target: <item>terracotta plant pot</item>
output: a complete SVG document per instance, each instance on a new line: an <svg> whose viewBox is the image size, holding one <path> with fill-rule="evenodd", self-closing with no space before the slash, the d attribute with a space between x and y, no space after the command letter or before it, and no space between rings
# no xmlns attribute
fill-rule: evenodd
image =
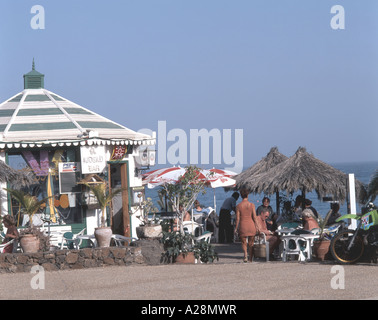
<svg viewBox="0 0 378 320"><path fill-rule="evenodd" d="M195 259L194 252L189 252L184 255L183 253L182 253L177 256L175 260L175 263L180 264L193 264L195 263Z"/></svg>
<svg viewBox="0 0 378 320"><path fill-rule="evenodd" d="M329 250L330 245L331 241L329 240L316 240L315 242L314 240L313 250L317 258L321 260L322 261L324 261L324 259Z"/></svg>
<svg viewBox="0 0 378 320"><path fill-rule="evenodd" d="M95 230L94 234L97 242L97 246L100 247L109 247L110 245L112 233L112 229L109 227L98 227L100 228L95 228Z"/></svg>
<svg viewBox="0 0 378 320"><path fill-rule="evenodd" d="M146 225L148 226L144 226L136 227L137 238L162 238L163 234L162 233L162 226L160 225Z"/></svg>
<svg viewBox="0 0 378 320"><path fill-rule="evenodd" d="M27 235L23 235L20 239L20 245L24 253L31 253L38 252L39 250L40 241L38 237L32 234L25 234Z"/></svg>

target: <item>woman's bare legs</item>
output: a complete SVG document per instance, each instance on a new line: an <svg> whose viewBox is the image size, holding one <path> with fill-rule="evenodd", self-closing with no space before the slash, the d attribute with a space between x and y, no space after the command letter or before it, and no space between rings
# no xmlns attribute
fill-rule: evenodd
<svg viewBox="0 0 378 320"><path fill-rule="evenodd" d="M248 240L249 262L252 262L253 256L253 249L254 241L255 237L254 236L250 236L249 238L248 236Z"/></svg>
<svg viewBox="0 0 378 320"><path fill-rule="evenodd" d="M247 250L247 237L241 237L241 241L242 249L244 253L244 262L247 262L248 253Z"/></svg>

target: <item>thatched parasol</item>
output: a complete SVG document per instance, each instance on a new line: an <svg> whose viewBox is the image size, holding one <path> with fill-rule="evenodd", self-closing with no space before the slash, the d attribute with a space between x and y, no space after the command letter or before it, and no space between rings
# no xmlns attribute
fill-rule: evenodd
<svg viewBox="0 0 378 320"><path fill-rule="evenodd" d="M288 159L287 157L279 152L277 147L272 147L267 155L248 169L233 177L236 181L236 189L240 190L244 188L248 190L253 190L255 187L255 180L256 176L260 174L265 173L277 165Z"/></svg>
<svg viewBox="0 0 378 320"><path fill-rule="evenodd" d="M330 195L340 202L344 202L346 198L348 178L347 174L323 162L307 152L305 148L299 147L295 154L288 159L272 168L267 172L256 176L251 189L252 192L259 193L264 192L268 194L272 194L276 192L285 190L290 193L301 190L303 196L307 192L315 191L320 199L325 196ZM366 198L366 187L359 181L355 180L356 190L356 196L360 203L364 202Z"/></svg>
<svg viewBox="0 0 378 320"><path fill-rule="evenodd" d="M236 190L246 189L250 191L250 192L254 192L255 188L256 177L261 174L268 172L271 169L289 158L279 152L277 147L272 147L267 155L259 161L249 168L238 175L233 177L236 181ZM276 202L276 206L277 214L279 211L279 191L276 192L277 197Z"/></svg>
<svg viewBox="0 0 378 320"><path fill-rule="evenodd" d="M16 170L12 168L4 162L0 160L0 182L8 182L11 186L12 188L19 189L19 188L32 185L35 181L34 175L32 171L30 170L25 169L21 170Z"/></svg>

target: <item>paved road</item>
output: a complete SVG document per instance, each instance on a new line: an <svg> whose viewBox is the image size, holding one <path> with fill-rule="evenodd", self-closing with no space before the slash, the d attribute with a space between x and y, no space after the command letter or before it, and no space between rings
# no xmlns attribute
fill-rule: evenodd
<svg viewBox="0 0 378 320"><path fill-rule="evenodd" d="M179 299L190 300L207 300L296 299L378 299L378 265L371 265L337 266L338 270L333 270L334 265L314 262L303 264L296 262L288 262L284 263L280 261L243 263L240 247L235 245L218 247L220 254L220 261L214 264L145 266L111 267L76 270L45 272L45 289L33 289L31 283L36 274L25 273L0 275L0 299L124 299L147 300L175 300ZM344 288L335 289L331 286L344 284Z"/></svg>

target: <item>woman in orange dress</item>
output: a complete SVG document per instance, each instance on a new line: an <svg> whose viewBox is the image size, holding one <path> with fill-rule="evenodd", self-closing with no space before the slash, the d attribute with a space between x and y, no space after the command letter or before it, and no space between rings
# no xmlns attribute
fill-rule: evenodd
<svg viewBox="0 0 378 320"><path fill-rule="evenodd" d="M242 248L244 253L244 262L251 261L252 263L254 238L258 230L256 223L257 219L256 215L255 206L254 204L248 201L248 191L244 189L240 191L240 193L243 201L236 206L236 218L235 233L239 232L239 236L241 241Z"/></svg>

